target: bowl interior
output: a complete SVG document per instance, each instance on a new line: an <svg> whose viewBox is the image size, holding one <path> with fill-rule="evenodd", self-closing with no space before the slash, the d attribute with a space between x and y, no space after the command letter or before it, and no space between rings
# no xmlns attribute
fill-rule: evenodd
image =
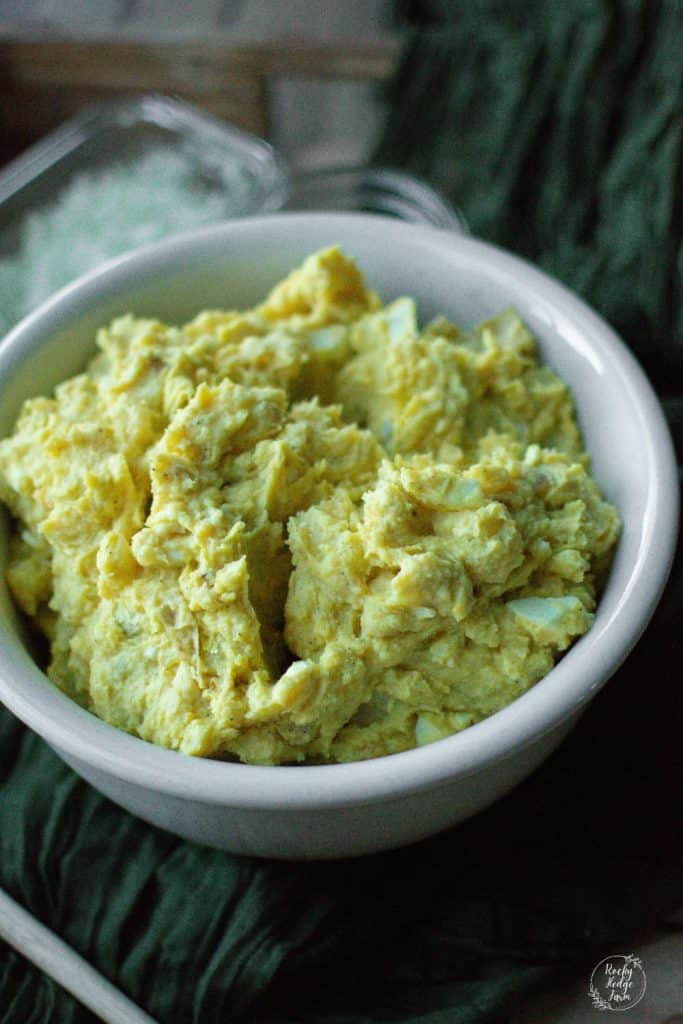
<svg viewBox="0 0 683 1024"><path fill-rule="evenodd" d="M524 262L483 243L439 231L366 216L290 214L231 223L193 233L118 260L68 288L25 321L0 348L0 437L9 432L22 402L28 396L49 392L55 384L80 370L93 350L96 329L114 316L128 312L182 323L204 307L245 307L255 303L308 254L327 245L339 244L358 262L368 282L387 301L404 294L416 297L421 323L440 313L467 327L514 305L539 341L542 357L567 381L574 393L579 417L596 478L623 518L623 534L594 628L563 659L564 666L581 656L582 648L599 641L632 589L648 548L656 518L657 443L667 443L657 404L640 369L603 322L566 290ZM588 673L565 700L555 700L557 716L565 715L603 681L599 672ZM537 701L554 673L514 704ZM4 577L6 522L0 530L0 577ZM1 612L8 625L12 611L4 591ZM553 713L547 709L546 719L539 710L538 727L548 726ZM615 642L623 657L630 645L623 636ZM630 632L637 632L638 614L633 612ZM659 571L661 589L666 569Z"/></svg>

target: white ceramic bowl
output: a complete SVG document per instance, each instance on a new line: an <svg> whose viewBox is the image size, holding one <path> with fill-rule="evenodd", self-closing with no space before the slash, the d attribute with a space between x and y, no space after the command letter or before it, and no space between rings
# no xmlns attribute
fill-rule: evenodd
<svg viewBox="0 0 683 1024"><path fill-rule="evenodd" d="M227 223L172 239L111 263L65 289L20 324L0 346L0 437L9 432L24 398L47 390L79 370L92 350L95 328L126 310L179 322L206 306L249 306L310 252L336 242L357 259L372 286L387 300L407 293L417 298L423 321L441 312L468 326L514 304L539 340L543 357L572 386L595 475L623 518L623 535L593 626L546 678L504 710L461 733L428 746L375 760L331 766L263 767L189 758L124 734L78 707L47 680L26 652L4 583L0 601L0 699L80 774L117 803L150 822L187 838L236 852L285 858L335 857L383 850L413 841L458 822L495 800L528 775L563 740L591 699L628 654L650 618L668 575L676 536L678 489L673 447L658 403L640 367L608 326L572 293L527 263L486 243L378 217L344 214L287 214ZM7 521L0 537L0 574L4 580Z"/></svg>

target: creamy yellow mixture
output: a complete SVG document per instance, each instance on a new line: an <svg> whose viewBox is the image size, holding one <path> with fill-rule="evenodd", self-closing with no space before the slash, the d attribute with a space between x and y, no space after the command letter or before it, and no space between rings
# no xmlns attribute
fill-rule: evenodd
<svg viewBox="0 0 683 1024"><path fill-rule="evenodd" d="M511 310L466 333L442 318L420 331L411 298L382 306L352 261L334 247L310 257L252 311L204 311L183 328L125 315L97 334L98 354L82 374L58 386L54 397L26 401L12 437L0 442L0 494L18 521L7 575L16 601L50 638L50 678L68 694L112 725L182 753L268 764L369 758L428 743L464 728L505 706L549 672L560 653L591 626L597 593L618 534L618 517L590 477L570 394L560 378L537 361L534 340Z"/></svg>

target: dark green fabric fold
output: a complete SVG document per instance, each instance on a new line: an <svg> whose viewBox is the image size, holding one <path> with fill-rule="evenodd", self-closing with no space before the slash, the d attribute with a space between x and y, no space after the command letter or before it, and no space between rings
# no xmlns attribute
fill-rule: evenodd
<svg viewBox="0 0 683 1024"><path fill-rule="evenodd" d="M667 592L645 636L560 750L516 791L467 823L408 849L358 860L304 865L251 860L192 845L136 820L91 789L6 711L0 709L0 884L163 1024L243 1020L259 1024L362 1024L379 1021L427 1024L503 1024L524 996L566 976L586 978L601 957L628 944L683 903L683 837L679 807L683 773L680 683L683 574L680 553ZM412 28L392 90L390 118L377 158L426 177L461 206L474 232L529 257L575 289L615 326L642 361L664 399L668 418L683 453L683 278L681 184L683 161L683 7L674 2L502 2L411 3ZM49 980L0 943L0 1024L83 1024L94 1019Z"/></svg>
<svg viewBox="0 0 683 1024"><path fill-rule="evenodd" d="M621 332L665 394L683 387L683 15L681 0L559 3L507 3L478 1L419 5L432 13L425 28L413 29L389 97L389 123L375 158L425 177L461 207L475 235L496 242L530 258L578 291Z"/></svg>

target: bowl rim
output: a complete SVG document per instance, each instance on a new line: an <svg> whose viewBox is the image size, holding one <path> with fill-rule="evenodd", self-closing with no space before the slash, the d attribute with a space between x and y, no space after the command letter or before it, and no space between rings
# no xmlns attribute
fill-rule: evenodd
<svg viewBox="0 0 683 1024"><path fill-rule="evenodd" d="M369 213L281 213L230 221L190 231L113 259L67 286L22 320L0 344L0 390L11 369L31 356L69 317L86 305L112 297L143 276L177 270L231 235L231 240L307 228L334 236L343 224L357 230L381 230L388 244L404 244L407 235L438 259L459 246L474 263L483 261L517 282L522 291L542 290L544 300L570 319L604 359L620 388L628 395L643 440L649 481L640 546L627 584L606 621L599 610L591 630L568 651L547 676L505 708L465 730L430 745L372 759L331 765L261 766L192 757L159 747L123 732L84 710L52 684L0 621L0 700L20 719L70 760L140 787L164 794L241 808L299 810L374 803L445 784L507 758L576 715L624 660L646 627L664 588L674 556L677 533L679 489L674 449L661 406L642 368L610 326L572 291L524 259L493 244L432 227L412 225Z"/></svg>

